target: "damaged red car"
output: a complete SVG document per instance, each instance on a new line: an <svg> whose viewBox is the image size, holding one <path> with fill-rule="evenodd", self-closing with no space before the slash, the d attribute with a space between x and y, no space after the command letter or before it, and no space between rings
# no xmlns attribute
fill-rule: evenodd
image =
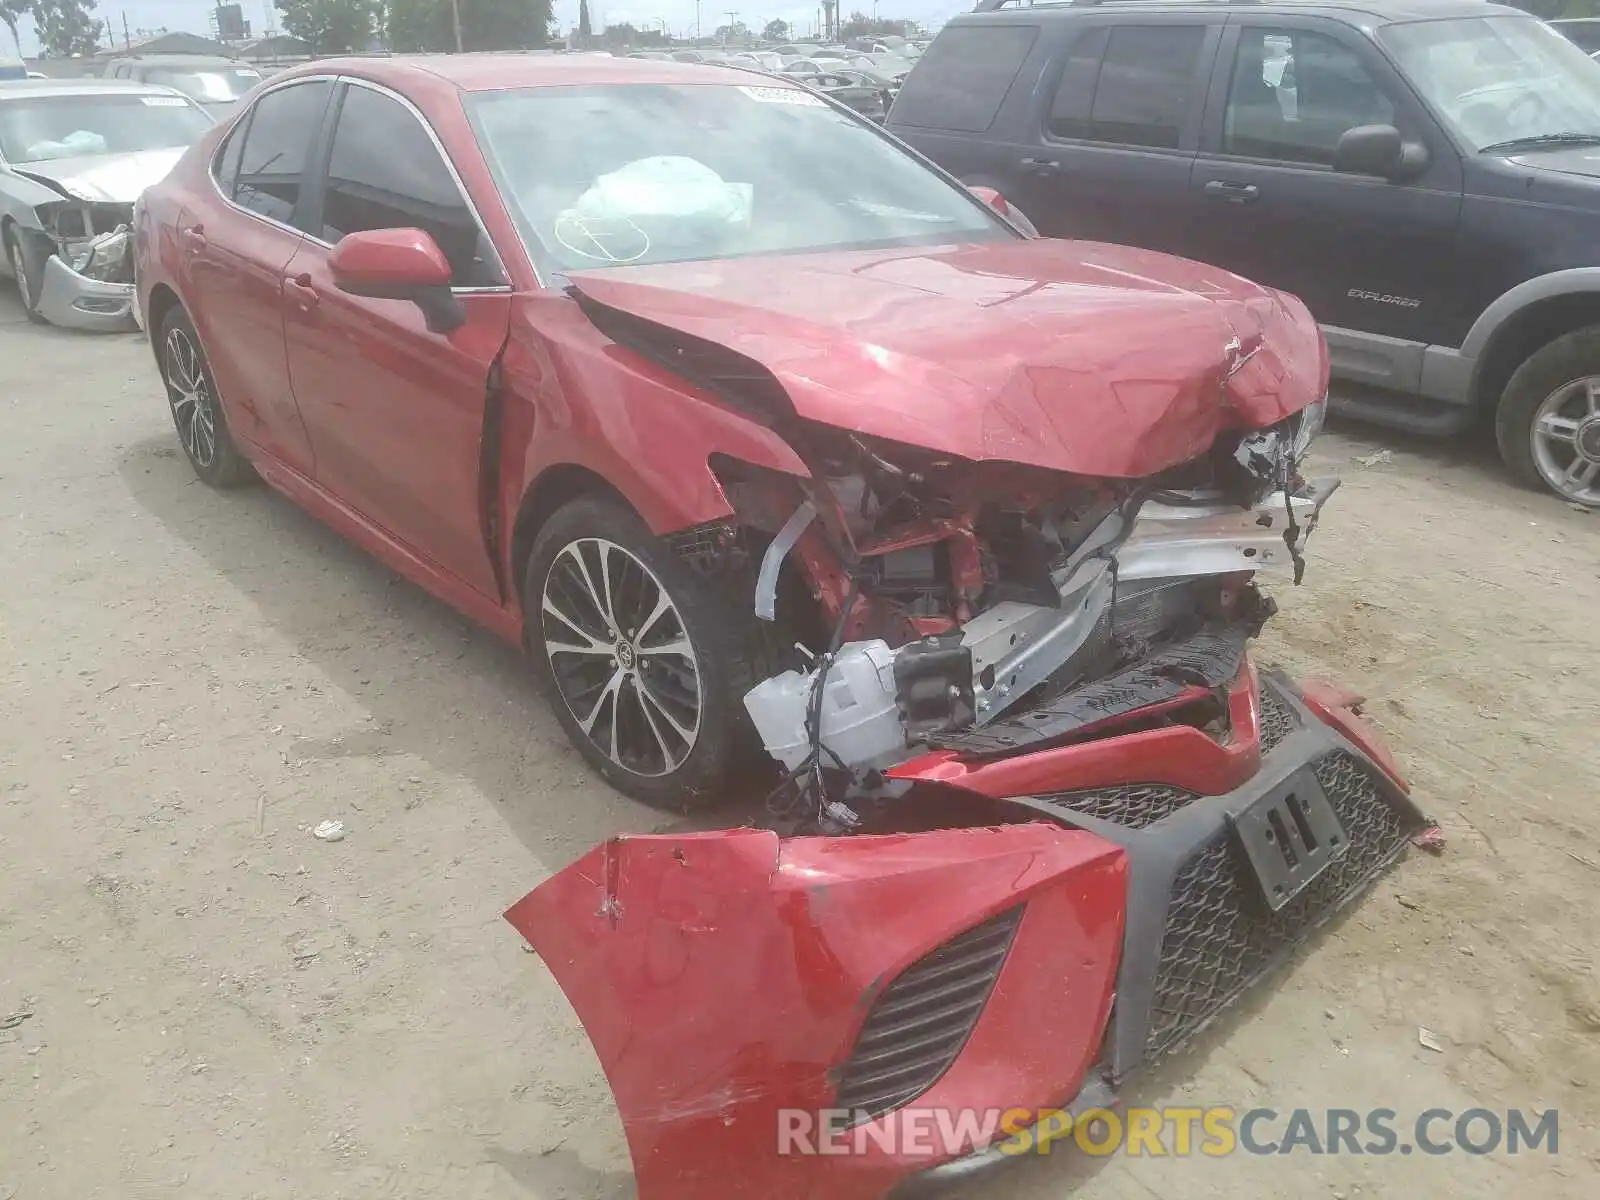
<svg viewBox="0 0 1600 1200"><path fill-rule="evenodd" d="M1132 248L1041 239L995 194L975 195L858 116L795 84L733 69L632 59L458 57L316 62L275 75L140 201L135 221L138 297L181 442L199 477L221 487L259 477L525 652L574 745L620 791L677 810L752 792L752 825L718 832L616 838L548 880L508 912L573 1001L614 1087L644 1200L721 1195L830 1200L913 1194L1003 1160L984 1136L919 1154L883 1135L926 1110L1082 1109L1108 1103L1130 1073L1192 1037L1370 883L1425 825L1394 762L1341 691L1253 668L1247 646L1275 611L1265 580L1301 581L1306 544L1337 482L1301 473L1323 415L1329 363L1316 327L1300 301L1210 267ZM780 1154L779 1125L795 1113L836 1113L828 1137L873 1133L862 1154Z"/></svg>

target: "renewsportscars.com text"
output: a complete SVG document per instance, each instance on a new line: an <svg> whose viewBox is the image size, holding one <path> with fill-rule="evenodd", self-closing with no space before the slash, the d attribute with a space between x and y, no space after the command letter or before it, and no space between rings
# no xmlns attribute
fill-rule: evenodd
<svg viewBox="0 0 1600 1200"><path fill-rule="evenodd" d="M1130 1156L1327 1155L1410 1155L1559 1153L1559 1110L1430 1109L1405 1117L1393 1109L1305 1109L1167 1107L1124 1110L1092 1109L1075 1116L1062 1110L906 1108L877 1121L856 1121L860 1115L847 1110L780 1110L777 1144L779 1154L837 1156L881 1154L942 1159L992 1147L1005 1154L1049 1153L1056 1148L1100 1156L1122 1152Z"/></svg>

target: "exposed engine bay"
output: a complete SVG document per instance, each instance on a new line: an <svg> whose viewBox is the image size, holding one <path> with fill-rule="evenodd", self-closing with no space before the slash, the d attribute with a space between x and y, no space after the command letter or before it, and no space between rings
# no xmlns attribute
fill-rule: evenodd
<svg viewBox="0 0 1600 1200"><path fill-rule="evenodd" d="M1168 658L1200 638L1238 643L1222 661L1237 672L1245 640L1258 633L1275 608L1254 582L1257 571L1304 572L1303 547L1338 481L1304 479L1298 468L1322 421L1319 403L1268 430L1222 436L1206 457L1154 478L1136 481L1087 479L1015 464L975 463L822 427L807 427L803 455L815 470L809 481L722 464L724 487L745 528L767 536L764 545L744 546L754 572L752 608L771 635L777 671L751 689L743 701L768 752L787 774L767 805L779 831L842 834L861 828L864 811L893 792L892 767L932 748L993 754L1106 726L1123 714L1185 722L1226 735L1228 668L1209 672ZM1079 693L1148 662L1179 687L1169 696L1124 687L1126 703L1099 700L1089 721L1052 718ZM732 529L721 531L725 547L739 543Z"/></svg>

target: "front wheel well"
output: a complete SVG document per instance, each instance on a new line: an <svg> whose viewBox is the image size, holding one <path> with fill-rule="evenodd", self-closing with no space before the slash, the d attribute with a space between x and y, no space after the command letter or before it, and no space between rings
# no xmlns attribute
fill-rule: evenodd
<svg viewBox="0 0 1600 1200"><path fill-rule="evenodd" d="M1473 392L1474 405L1481 414L1491 414L1497 409L1506 387L1518 367L1539 349L1560 337L1589 325L1600 325L1600 292L1584 292L1551 297L1529 305L1516 313L1495 331L1481 357L1475 376Z"/></svg>
<svg viewBox="0 0 1600 1200"><path fill-rule="evenodd" d="M552 466L542 473L524 495L514 522L511 551L512 584L520 594L529 557L540 530L553 514L570 501L586 495L598 495L613 499L633 511L632 507L617 489L599 474L585 467L570 463Z"/></svg>

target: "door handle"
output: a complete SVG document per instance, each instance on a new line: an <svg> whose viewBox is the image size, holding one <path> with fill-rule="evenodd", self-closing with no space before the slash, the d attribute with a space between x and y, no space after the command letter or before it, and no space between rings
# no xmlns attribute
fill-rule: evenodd
<svg viewBox="0 0 1600 1200"><path fill-rule="evenodd" d="M206 248L207 242L202 225L194 225L181 228L179 232L180 242L184 249L191 253L199 253Z"/></svg>
<svg viewBox="0 0 1600 1200"><path fill-rule="evenodd" d="M1052 176L1060 174L1062 169L1060 163L1052 159L1028 157L1023 159L1021 164L1024 171L1030 174L1045 176Z"/></svg>
<svg viewBox="0 0 1600 1200"><path fill-rule="evenodd" d="M1252 202L1259 197L1260 191L1256 185L1220 180L1212 180L1205 184L1204 190L1207 195L1232 203L1239 204Z"/></svg>
<svg viewBox="0 0 1600 1200"><path fill-rule="evenodd" d="M319 297L308 272L285 277L285 290L290 293L303 310L309 311L318 304Z"/></svg>

